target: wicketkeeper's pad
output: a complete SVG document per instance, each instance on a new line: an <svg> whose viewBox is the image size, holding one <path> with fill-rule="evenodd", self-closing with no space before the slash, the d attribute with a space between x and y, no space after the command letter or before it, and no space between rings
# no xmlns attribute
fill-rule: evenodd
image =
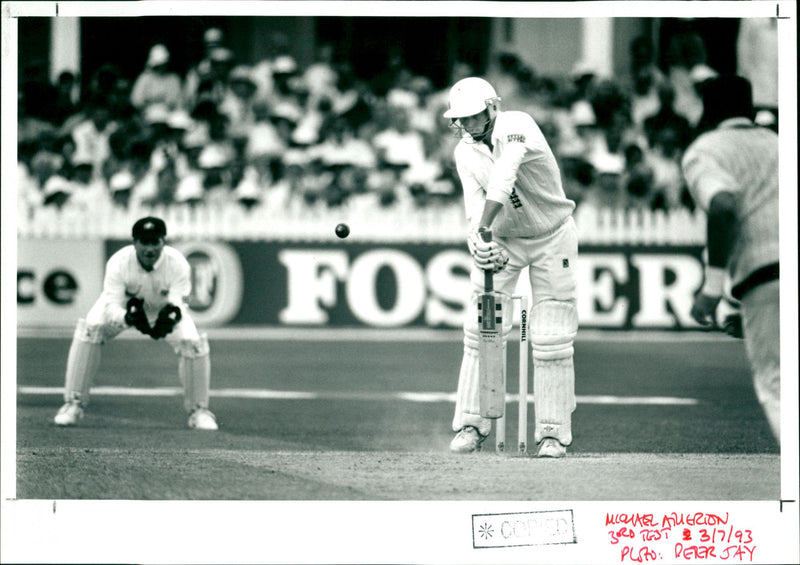
<svg viewBox="0 0 800 565"><path fill-rule="evenodd" d="M184 389L184 406L188 413L197 408L208 408L209 404L210 374L210 365L209 346L206 334L201 334L198 341L182 340L179 346L179 377Z"/></svg>

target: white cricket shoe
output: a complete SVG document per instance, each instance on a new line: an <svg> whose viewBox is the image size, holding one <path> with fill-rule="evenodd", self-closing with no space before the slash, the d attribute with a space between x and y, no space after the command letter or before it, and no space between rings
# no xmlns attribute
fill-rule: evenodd
<svg viewBox="0 0 800 565"><path fill-rule="evenodd" d="M456 435L450 444L450 451L458 453L470 453L480 450L481 445L487 436L481 435L475 426L464 426Z"/></svg>
<svg viewBox="0 0 800 565"><path fill-rule="evenodd" d="M540 442L536 457L562 458L566 456L566 447L556 439L552 438L545 438Z"/></svg>
<svg viewBox="0 0 800 565"><path fill-rule="evenodd" d="M74 401L68 401L59 410L54 418L54 423L59 426L72 426L76 425L78 420L83 418L83 410L78 402Z"/></svg>
<svg viewBox="0 0 800 565"><path fill-rule="evenodd" d="M219 429L214 415L210 410L203 408L198 408L193 411L188 421L188 426L191 428L200 430L215 431Z"/></svg>

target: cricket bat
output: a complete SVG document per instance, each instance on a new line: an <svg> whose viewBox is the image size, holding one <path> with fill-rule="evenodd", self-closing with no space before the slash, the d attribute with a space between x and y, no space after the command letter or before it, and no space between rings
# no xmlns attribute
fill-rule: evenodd
<svg viewBox="0 0 800 565"><path fill-rule="evenodd" d="M482 417L495 419L503 417L504 413L506 388L502 333L503 321L502 303L498 294L493 289L493 274L491 270L484 270L484 291L478 298L479 352L479 412ZM492 241L492 232L488 230L481 232L482 239L487 243Z"/></svg>

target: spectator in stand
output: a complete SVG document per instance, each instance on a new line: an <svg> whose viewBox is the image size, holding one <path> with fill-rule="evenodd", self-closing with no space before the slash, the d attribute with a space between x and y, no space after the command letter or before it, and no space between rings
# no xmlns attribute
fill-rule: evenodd
<svg viewBox="0 0 800 565"><path fill-rule="evenodd" d="M375 167L377 163L376 155L372 145L357 137L350 124L342 116L331 120L330 124L325 130L322 142L310 152L315 157L319 157L325 165L330 167L347 166L363 169L369 169Z"/></svg>
<svg viewBox="0 0 800 565"><path fill-rule="evenodd" d="M131 103L139 112L144 112L150 105L157 104L165 105L169 110L174 110L182 106L182 90L181 79L178 74L169 70L170 53L164 44L156 44L150 49L144 70L134 82L131 93Z"/></svg>
<svg viewBox="0 0 800 565"><path fill-rule="evenodd" d="M121 121L136 119L138 111L131 102L131 96L133 85L131 81L127 78L120 76L115 80L111 90L108 95L108 107L111 113L113 119Z"/></svg>
<svg viewBox="0 0 800 565"><path fill-rule="evenodd" d="M59 75L56 85L57 90L55 104L53 111L53 119L56 124L63 124L67 119L75 114L79 111L78 103L79 99L78 85L75 75L69 71L63 71Z"/></svg>
<svg viewBox="0 0 800 565"><path fill-rule="evenodd" d="M591 162L594 171L593 181L581 201L580 208L584 211L588 208L595 210L622 208L624 204L624 196L621 185L622 175L624 171L624 159L620 156L611 154L595 155Z"/></svg>
<svg viewBox="0 0 800 565"><path fill-rule="evenodd" d="M86 92L82 99L85 100L95 100L107 104L115 85L117 81L122 75L121 70L115 65L110 62L105 62L91 75Z"/></svg>
<svg viewBox="0 0 800 565"><path fill-rule="evenodd" d="M20 181L17 186L17 201L21 212L20 216L27 218L30 212L44 205L45 196L44 187L49 179L59 174L64 164L64 159L58 154L48 150L38 150L30 159L29 164L23 167L18 177Z"/></svg>
<svg viewBox="0 0 800 565"><path fill-rule="evenodd" d="M272 101L273 96L275 96L277 87L275 74L278 73L295 75L298 71L298 65L290 50L288 36L280 31L269 35L266 39L266 54L265 58L253 65L253 77L258 86L256 97L262 100Z"/></svg>
<svg viewBox="0 0 800 565"><path fill-rule="evenodd" d="M426 160L424 140L420 133L411 129L409 116L406 108L394 106L389 108L389 124L375 135L372 142L381 161L393 167L403 170L420 165Z"/></svg>
<svg viewBox="0 0 800 565"><path fill-rule="evenodd" d="M208 73L200 75L195 95L187 108L192 112L204 103L209 102L218 108L228 90L228 75L235 65L235 58L233 53L230 49L223 47L217 47L212 50L209 56L210 63Z"/></svg>
<svg viewBox="0 0 800 565"><path fill-rule="evenodd" d="M693 134L692 127L687 119L674 110L675 92L671 84L666 83L659 90L659 110L654 114L646 118L643 123L643 130L649 146L654 147L663 132L670 132L670 137L675 140L678 149L683 150L688 144Z"/></svg>
<svg viewBox="0 0 800 565"><path fill-rule="evenodd" d="M314 107L307 107L301 116L300 119L292 133L291 140L295 145L308 147L316 144L320 142L321 131L328 121L333 118L331 101L327 98L320 98Z"/></svg>
<svg viewBox="0 0 800 565"><path fill-rule="evenodd" d="M224 47L224 34L219 28L213 27L205 30L203 37L203 54L201 60L187 71L184 82L183 89L183 106L191 111L198 102L198 91L200 84L204 77L208 77L212 72L211 54L215 49Z"/></svg>
<svg viewBox="0 0 800 565"><path fill-rule="evenodd" d="M227 117L228 137L245 140L249 137L249 133L255 123L255 114L253 108L257 86L252 77L252 71L250 67L244 65L240 65L231 70L228 79L228 88L219 105L219 112Z"/></svg>
<svg viewBox="0 0 800 565"><path fill-rule="evenodd" d="M87 212L95 214L102 214L110 203L110 195L106 180L94 174L94 163L88 160L74 162L69 180L72 182L73 192L69 201L70 206L81 212Z"/></svg>
<svg viewBox="0 0 800 565"><path fill-rule="evenodd" d="M752 85L754 110L756 114L756 123L777 132L778 110L778 51L777 18L741 18L736 48L737 53L738 75L748 79Z"/></svg>
<svg viewBox="0 0 800 565"><path fill-rule="evenodd" d="M75 190L73 184L66 178L60 174L55 174L47 179L43 187L43 204L46 206L52 206L59 209L65 208L70 201Z"/></svg>
<svg viewBox="0 0 800 565"><path fill-rule="evenodd" d="M631 68L631 76L634 77L645 75L649 76L653 85L657 88L666 83L668 79L664 72L659 68L655 61L655 57L652 40L649 37L641 35L634 38L630 44Z"/></svg>
<svg viewBox="0 0 800 565"><path fill-rule="evenodd" d="M52 124L57 124L57 118L54 111L58 93L56 87L50 83L47 66L44 60L37 59L28 63L21 67L22 73L20 81L20 91L21 97L25 102L25 115Z"/></svg>
<svg viewBox="0 0 800 565"><path fill-rule="evenodd" d="M109 109L100 101L90 101L85 112L88 118L75 126L71 133L75 146L75 153L73 157L73 162L83 161L93 163L94 178L100 178L105 170L105 162L111 156L110 143L110 137L119 125L112 120Z"/></svg>
<svg viewBox="0 0 800 565"><path fill-rule="evenodd" d="M389 127L380 132L373 138L372 142L375 147L379 160L383 166L395 170L401 182L396 191L399 200L405 200L406 187L415 186L415 194L418 199L425 199L425 185L430 184L441 172L436 165L428 160L425 149L425 140L421 133L411 129L408 110L403 107L390 107L390 123Z"/></svg>
<svg viewBox="0 0 800 565"><path fill-rule="evenodd" d="M112 175L109 181L109 186L110 196L113 206L126 210L129 206L133 187L135 183L135 179L129 170L123 169Z"/></svg>
<svg viewBox="0 0 800 565"><path fill-rule="evenodd" d="M402 46L392 42L388 47L386 62L381 72L377 73L371 82L371 89L374 94L379 97L384 97L394 88L404 85L413 75L406 65L405 57Z"/></svg>
<svg viewBox="0 0 800 565"><path fill-rule="evenodd" d="M331 120L330 124L324 131L322 142L308 152L314 158L318 158L326 169L334 174L334 180L332 184L336 189L329 189L329 202L344 203L352 194L360 194L366 192L366 180L368 172L376 166L377 160L375 153L371 145L362 139L358 138L349 123L342 116Z"/></svg>
<svg viewBox="0 0 800 565"><path fill-rule="evenodd" d="M631 144L624 148L624 169L621 180L621 184L623 188L623 206L628 209L650 210L654 208L653 179L653 172L645 157L645 153L639 145Z"/></svg>
<svg viewBox="0 0 800 565"><path fill-rule="evenodd" d="M632 83L629 89L631 93L631 116L634 126L641 129L645 118L657 112L660 107L659 90L668 83L667 77L658 67L655 63L652 42L647 36L637 36L630 42L631 70Z"/></svg>
<svg viewBox="0 0 800 565"><path fill-rule="evenodd" d="M127 169L133 177L133 183L128 203L128 207L137 208L157 197L159 191L158 180L159 171L154 165L155 158L153 158L154 142L148 137L143 137L132 144L130 150L130 158L126 164Z"/></svg>
<svg viewBox="0 0 800 565"><path fill-rule="evenodd" d="M307 88L309 93L309 105L312 106L316 105L320 99L325 98L331 100L337 95L337 91L338 74L333 62L334 49L333 45L329 43L324 43L316 47L315 56L315 60L303 71L302 76L303 81Z"/></svg>
<svg viewBox="0 0 800 565"><path fill-rule="evenodd" d="M233 193L234 183L232 168L234 155L230 146L222 143L211 143L205 147L199 157L198 161L203 177L203 201L210 206L219 206L234 201Z"/></svg>
<svg viewBox="0 0 800 565"><path fill-rule="evenodd" d="M701 97L697 89L697 85L717 75L715 70L708 66L705 44L701 36L694 32L686 32L675 35L670 42L668 55L669 61L668 76L675 92L675 99L673 103L676 112L686 118L692 127L697 126L703 110Z"/></svg>
<svg viewBox="0 0 800 565"><path fill-rule="evenodd" d="M486 73L486 80L495 87L496 91L503 93L503 106L510 110L515 110L519 109L517 103L520 90L519 74L524 66L518 56L509 52L501 52L492 59L490 66Z"/></svg>
<svg viewBox="0 0 800 565"><path fill-rule="evenodd" d="M440 116L444 109L436 103L432 97L433 91L433 85L428 77L420 76L414 76L408 84L408 91L413 95L410 99L412 103L408 109L411 128L423 135L427 148L440 143L440 137L437 132L441 120Z"/></svg>
<svg viewBox="0 0 800 565"><path fill-rule="evenodd" d="M255 121L249 132L244 148L244 157L248 163L256 169L260 184L268 184L279 178L281 157L287 148L286 138L281 135L271 118L270 107L264 100L253 103L253 110Z"/></svg>
<svg viewBox="0 0 800 565"><path fill-rule="evenodd" d="M683 207L685 203L685 185L680 167L680 162L683 148L677 138L677 131L668 127L658 133L654 140L654 144L647 153L647 162L653 174L653 191L655 195L654 207L671 210Z"/></svg>
<svg viewBox="0 0 800 565"><path fill-rule="evenodd" d="M366 82L357 78L351 64L347 62L341 62L336 66L337 78L336 90L331 99L333 113L346 119L354 131L358 131L366 123L371 119L371 112L370 102L372 95Z"/></svg>

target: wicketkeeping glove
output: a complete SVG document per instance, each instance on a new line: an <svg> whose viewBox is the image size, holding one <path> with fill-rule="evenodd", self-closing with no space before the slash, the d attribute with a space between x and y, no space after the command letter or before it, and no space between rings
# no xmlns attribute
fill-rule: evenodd
<svg viewBox="0 0 800 565"><path fill-rule="evenodd" d="M160 339L172 332L175 326L180 320L182 316L181 310L178 306L171 304L167 304L160 310L157 318L150 332L151 337L154 339Z"/></svg>
<svg viewBox="0 0 800 565"><path fill-rule="evenodd" d="M479 231L474 231L469 234L468 241L468 246L472 257L476 267L482 270L490 270L495 273L503 269L508 262L508 257L504 249L495 242L485 242L481 237Z"/></svg>
<svg viewBox="0 0 800 565"><path fill-rule="evenodd" d="M142 298L133 297L128 300L126 307L126 313L124 317L124 320L127 325L134 327L142 333L149 335L151 330L144 308L144 302Z"/></svg>

